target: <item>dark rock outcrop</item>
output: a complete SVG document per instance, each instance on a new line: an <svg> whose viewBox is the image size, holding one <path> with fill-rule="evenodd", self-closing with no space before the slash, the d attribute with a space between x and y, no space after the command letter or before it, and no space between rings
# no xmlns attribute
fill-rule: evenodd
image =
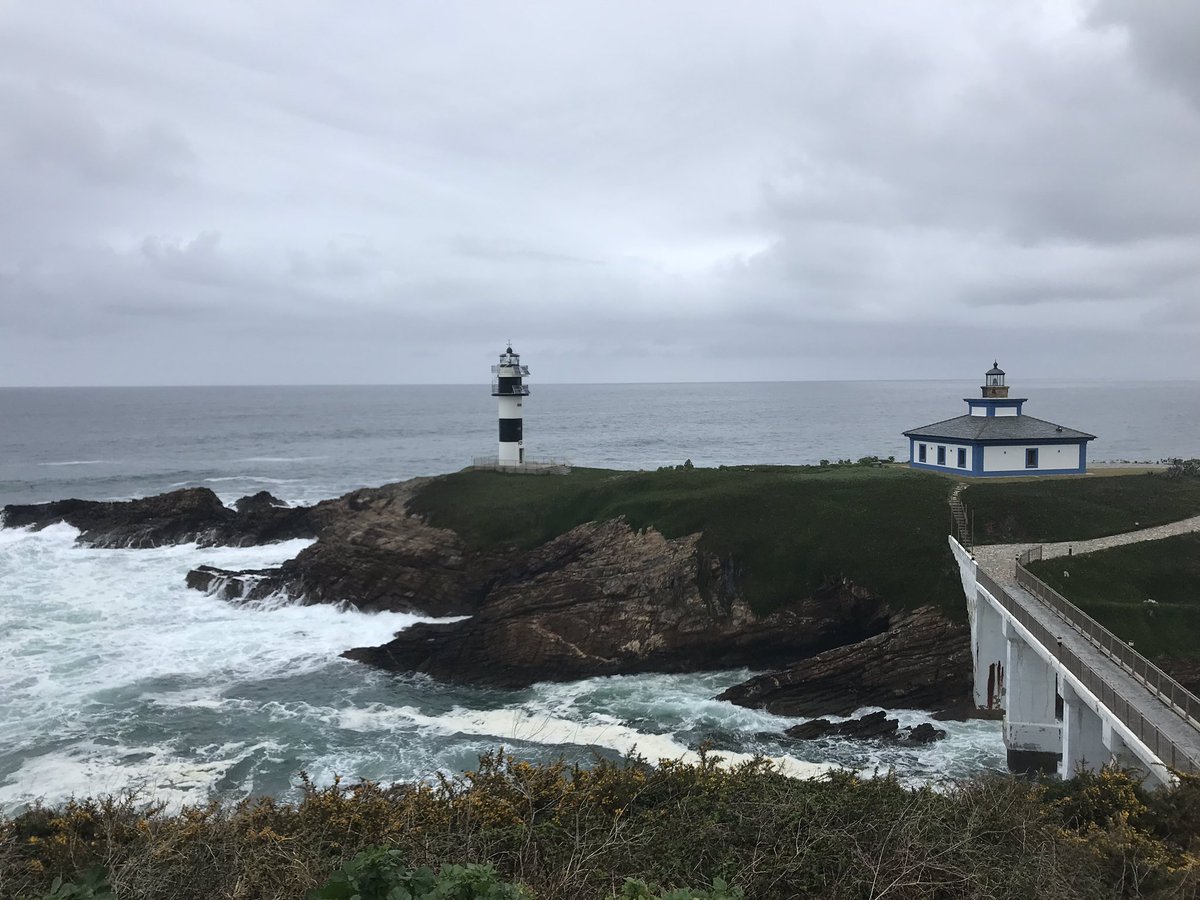
<svg viewBox="0 0 1200 900"><path fill-rule="evenodd" d="M5 526L43 528L62 521L81 530L78 542L92 547L137 549L192 542L205 546L227 545L248 546L295 538L315 538L316 532L309 507L290 508L264 492L240 501L234 510L224 506L216 494L206 488L189 488L152 497L127 501L91 501L74 499L34 505L8 505L2 511Z"/></svg>
<svg viewBox="0 0 1200 900"><path fill-rule="evenodd" d="M594 675L690 671L750 665L776 665L880 632L887 624L887 608L877 597L842 581L767 616L752 613L727 568L698 549L699 534L669 540L655 530L634 531L622 519L582 525L540 547L521 555L490 584L478 613L468 620L452 623L425 623L412 626L381 647L352 649L345 656L391 670L424 672L440 679L515 687L541 680L570 680Z"/></svg>
<svg viewBox="0 0 1200 900"><path fill-rule="evenodd" d="M226 598L258 599L281 593L307 603L349 603L364 611L412 612L434 616L468 615L478 610L493 583L510 563L504 555L468 550L453 531L434 527L408 512L408 498L429 479L415 479L378 488L358 490L339 498L323 502L312 508L312 517L320 539L274 571L236 572L204 567L189 574L189 585L204 590L218 590Z"/></svg>
<svg viewBox="0 0 1200 900"><path fill-rule="evenodd" d="M848 715L864 705L878 705L893 708L914 708L938 711L961 707L969 701L971 686L971 662L968 627L948 621L935 607L923 607L895 619L886 632L797 661L787 668L752 678L723 692L719 697L747 707L763 708L775 714L798 716Z"/></svg>
<svg viewBox="0 0 1200 900"><path fill-rule="evenodd" d="M921 723L916 726L900 728L898 719L888 717L885 711L878 711L839 723L834 723L826 719L816 719L805 722L786 730L784 735L797 740L809 740L832 736L837 736L863 740L877 739L920 744L930 743L945 737L947 732L936 728L930 723Z"/></svg>

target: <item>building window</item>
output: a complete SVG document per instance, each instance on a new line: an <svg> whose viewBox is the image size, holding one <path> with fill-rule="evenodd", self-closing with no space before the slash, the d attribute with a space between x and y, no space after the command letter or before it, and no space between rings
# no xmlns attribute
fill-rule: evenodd
<svg viewBox="0 0 1200 900"><path fill-rule="evenodd" d="M966 468L967 463L966 448L959 448L957 451L957 466L960 468Z"/></svg>
<svg viewBox="0 0 1200 900"><path fill-rule="evenodd" d="M1038 448L1028 448L1025 452L1025 467L1028 469L1034 469L1038 468Z"/></svg>
<svg viewBox="0 0 1200 900"><path fill-rule="evenodd" d="M918 444L918 461L924 463L927 459L927 444Z"/></svg>
<svg viewBox="0 0 1200 900"><path fill-rule="evenodd" d="M937 451L937 464L941 466L946 466L946 448L943 446L938 446Z"/></svg>

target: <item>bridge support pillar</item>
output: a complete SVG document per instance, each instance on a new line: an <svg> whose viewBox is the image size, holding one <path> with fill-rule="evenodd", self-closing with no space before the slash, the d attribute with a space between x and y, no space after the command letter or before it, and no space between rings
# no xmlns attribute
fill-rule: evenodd
<svg viewBox="0 0 1200 900"><path fill-rule="evenodd" d="M1055 717L1056 677L1054 670L1033 648L1029 646L1010 623L1005 622L1007 636L1004 738L1009 770L1018 773L1051 773L1057 771L1062 752L1062 729Z"/></svg>
<svg viewBox="0 0 1200 900"><path fill-rule="evenodd" d="M1004 621L999 611L986 599L979 597L976 601L971 619L974 674L974 701L977 708L986 709L999 709L1004 707L1005 677L1007 662L1007 639L1005 635Z"/></svg>
<svg viewBox="0 0 1200 900"><path fill-rule="evenodd" d="M1098 712L1085 703L1069 683L1064 682L1062 686L1063 708L1062 764L1060 773L1063 778L1071 778L1082 768L1092 771L1097 771L1110 762L1113 755L1105 740L1105 722ZM1111 739L1121 740L1119 735L1113 734L1110 724L1107 729Z"/></svg>

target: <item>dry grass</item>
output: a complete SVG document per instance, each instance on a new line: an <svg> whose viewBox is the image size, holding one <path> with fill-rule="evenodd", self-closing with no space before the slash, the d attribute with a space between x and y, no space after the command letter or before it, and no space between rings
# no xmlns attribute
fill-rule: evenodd
<svg viewBox="0 0 1200 900"><path fill-rule="evenodd" d="M413 866L487 862L540 898L609 898L629 876L672 886L702 886L724 877L754 898L1095 898L1129 896L1194 896L1197 886L1196 840L1200 791L1190 782L1176 792L1149 799L1119 772L1052 789L1009 778L981 778L944 791L906 789L889 778L862 780L845 773L814 782L784 778L759 761L726 771L706 757L698 766L668 762L652 768L637 760L584 768L520 763L498 753L484 758L478 771L434 784L385 787L369 783L318 788L308 784L302 801L291 805L267 799L189 809L175 816L137 805L134 798L79 801L58 810L36 809L0 824L0 897L39 897L56 874L72 877L98 863L108 869L117 897L130 899L301 898L347 859L369 846L396 848Z"/></svg>

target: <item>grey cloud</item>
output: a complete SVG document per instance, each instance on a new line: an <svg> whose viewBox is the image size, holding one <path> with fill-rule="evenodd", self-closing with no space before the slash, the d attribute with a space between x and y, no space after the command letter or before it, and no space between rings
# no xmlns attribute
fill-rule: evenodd
<svg viewBox="0 0 1200 900"><path fill-rule="evenodd" d="M1188 2L1140 2L1136 0L1099 0L1092 11L1092 21L1102 27L1109 26L1121 30L1128 40L1135 59L1147 71L1184 96L1200 109L1200 56L1197 52L1197 43L1200 32L1200 5Z"/></svg>
<svg viewBox="0 0 1200 900"><path fill-rule="evenodd" d="M1093 11L1030 0L889 6L871 2L759 3L752 14L718 2L365 5L352 14L323 2L125 4L111 11L77 0L51 5L24 0L5 12L0 35L0 198L0 382L398 381L396 348L421 361L420 380L463 381L510 336L552 381L710 379L716 357L722 378L951 377L998 353L1035 375L1070 375L1121 348L1125 370L1188 378L1200 334L1200 109L1190 103L1194 60L1176 45L1194 17L1187 4L1099 3Z"/></svg>
<svg viewBox="0 0 1200 900"><path fill-rule="evenodd" d="M188 143L177 130L159 121L150 121L128 129L107 127L77 95L43 85L25 85L22 89L0 83L0 116L5 124L2 146L10 164L28 170L49 169L55 177L66 176L100 184L138 184L161 185L177 182L194 161L194 155Z"/></svg>

